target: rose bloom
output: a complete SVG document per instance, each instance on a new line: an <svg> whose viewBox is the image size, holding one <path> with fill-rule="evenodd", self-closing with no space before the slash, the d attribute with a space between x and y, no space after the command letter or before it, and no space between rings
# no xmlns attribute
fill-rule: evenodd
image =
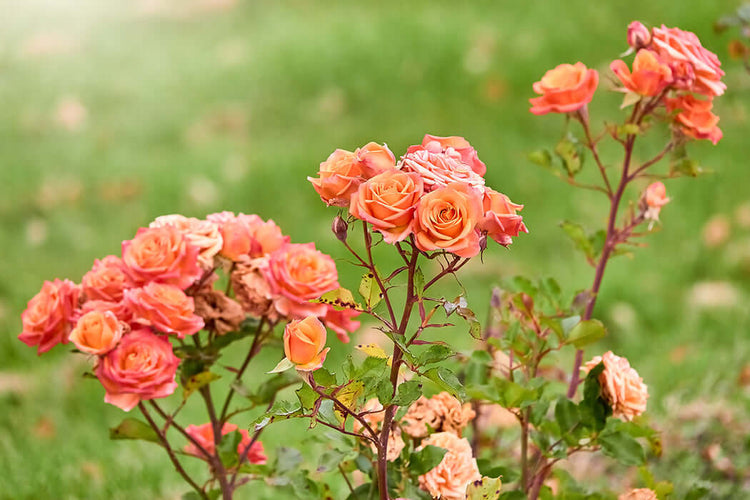
<svg viewBox="0 0 750 500"><path fill-rule="evenodd" d="M76 322L84 315L92 311L105 312L111 312L116 316L118 320L127 323L131 322L132 316L132 312L124 299L118 302L113 302L101 300L89 300L83 303L73 316Z"/></svg>
<svg viewBox="0 0 750 500"><path fill-rule="evenodd" d="M645 211L644 215L646 219L658 221L661 208L669 202L670 198L666 196L666 188L662 182L657 181L649 185L643 195L643 203L645 203Z"/></svg>
<svg viewBox="0 0 750 500"><path fill-rule="evenodd" d="M715 146L723 135L722 130L718 127L719 117L712 113L712 101L698 99L691 95L683 95L673 99L667 99L667 108L669 112L679 111L675 117L675 120L684 134L695 139L709 139Z"/></svg>
<svg viewBox="0 0 750 500"><path fill-rule="evenodd" d="M155 282L151 282L144 287L127 290L125 294L125 302L133 313L133 322L152 326L158 331L169 334L173 334L182 340L185 336L195 334L204 327L204 320L199 316L195 315L194 299L188 296L176 286Z"/></svg>
<svg viewBox="0 0 750 500"><path fill-rule="evenodd" d="M484 176L486 172L486 165L479 159L476 151L465 138L458 136L451 136L443 137L426 134L423 139L422 146L431 151L436 149L434 142L440 146L441 152L445 153L450 147L459 154L463 163L468 164L477 175Z"/></svg>
<svg viewBox="0 0 750 500"><path fill-rule="evenodd" d="M621 60L615 60L610 64L610 68L619 79L626 89L637 94L645 96L655 96L661 92L672 83L672 72L669 66L659 59L658 55L653 51L645 49L641 49L637 53L633 63L633 69L632 73L628 68L626 63Z"/></svg>
<svg viewBox="0 0 750 500"><path fill-rule="evenodd" d="M440 427L442 420L431 400L421 395L408 409L400 423L405 432L410 436L414 438L422 438L427 436L431 430L434 431Z"/></svg>
<svg viewBox="0 0 750 500"><path fill-rule="evenodd" d="M139 229L134 239L122 242L122 258L125 272L131 280L138 285L142 285L150 281L155 281L175 285L184 290L200 277L202 272L197 260L199 249L188 240L179 229L173 226L160 227Z"/></svg>
<svg viewBox="0 0 750 500"><path fill-rule="evenodd" d="M344 343L349 343L350 339L348 334L357 330L361 323L352 319L361 313L355 310L349 309L336 310L333 306L327 304L327 309L325 315L321 318L325 325L336 333L337 338Z"/></svg>
<svg viewBox="0 0 750 500"><path fill-rule="evenodd" d="M148 227L160 227L168 225L176 227L184 234L188 241L199 249L198 262L205 271L214 267L214 256L217 255L223 246L223 240L217 224L207 220L202 220L195 218L190 218L177 214L157 217Z"/></svg>
<svg viewBox="0 0 750 500"><path fill-rule="evenodd" d="M441 419L441 423L436 430L451 432L461 437L462 430L468 425L468 423L476 417L476 413L469 402L464 404L447 392L444 391L437 394L431 398L431 404L435 412Z"/></svg>
<svg viewBox="0 0 750 500"><path fill-rule="evenodd" d="M589 69L580 61L573 65L567 64L561 64L546 73L541 80L533 84L533 90L541 96L529 100L532 105L530 112L536 115L543 115L551 112L562 113L577 111L590 102L598 85L599 78L597 70Z"/></svg>
<svg viewBox="0 0 750 500"><path fill-rule="evenodd" d="M486 187L483 197L483 208L484 214L480 221L478 226L480 230L485 231L494 240L501 245L506 246L512 243L512 237L518 236L519 232L524 232L528 233L528 230L523 222L522 216L517 215L517 211L523 209L523 205L515 204L505 195Z"/></svg>
<svg viewBox="0 0 750 500"><path fill-rule="evenodd" d="M703 47L699 39L694 33L674 28L668 28L662 24L661 28L653 28L653 47L665 61L686 62L692 66L695 78L694 84L685 89L711 97L723 95L726 85L720 81L725 73L720 69L721 64L717 56Z"/></svg>
<svg viewBox="0 0 750 500"><path fill-rule="evenodd" d="M321 163L317 178L307 177L326 205L345 206L350 205L350 197L365 179L365 172L362 164L355 153L337 148L328 158L325 162Z"/></svg>
<svg viewBox="0 0 750 500"><path fill-rule="evenodd" d="M614 417L629 421L643 413L646 409L648 394L647 388L642 379L625 358L614 355L610 350L602 356L597 356L584 365L584 369L587 373L600 363L604 362L604 369L598 378L602 389L602 395L611 407Z"/></svg>
<svg viewBox="0 0 750 500"><path fill-rule="evenodd" d="M472 454L471 446L466 438L461 438L450 432L439 432L422 441L422 447L431 445L446 449L447 451L442 460L437 466L419 477L420 488L428 492L434 497L443 500L466 500L466 488L470 483L482 479L477 464Z"/></svg>
<svg viewBox="0 0 750 500"><path fill-rule="evenodd" d="M273 321L279 318L273 304L276 297L272 292L271 288L262 271L268 264L268 258L252 259L246 256L237 261L231 275L232 288L236 299L247 313L255 317L267 317Z"/></svg>
<svg viewBox="0 0 750 500"><path fill-rule="evenodd" d="M381 146L375 142L371 142L355 151L356 158L362 165L365 178L369 178L394 168L396 163L394 155L385 144Z"/></svg>
<svg viewBox="0 0 750 500"><path fill-rule="evenodd" d="M618 497L618 500L657 500L657 495L653 490L646 488L641 488L637 489L633 489L626 493L622 494Z"/></svg>
<svg viewBox="0 0 750 500"><path fill-rule="evenodd" d="M124 336L117 347L99 359L95 374L106 390L105 401L127 411L135 407L140 401L166 397L172 394L178 385L175 381L175 374L180 361L173 353L171 343L164 337L158 336L146 329L138 329Z"/></svg>
<svg viewBox="0 0 750 500"><path fill-rule="evenodd" d="M651 31L639 21L634 21L629 24L627 31L627 42L630 47L636 50L638 50L651 44Z"/></svg>
<svg viewBox="0 0 750 500"><path fill-rule="evenodd" d="M423 194L423 182L420 176L414 173L392 169L373 177L359 186L359 190L352 195L349 210L351 215L372 224L374 229L380 232L383 236L384 241L391 244L404 240L412 231L414 220L413 214L417 203Z"/></svg>
<svg viewBox="0 0 750 500"><path fill-rule="evenodd" d="M480 253L479 236L476 226L482 216L482 202L478 193L465 184L455 183L431 192L422 197L416 211L414 232L417 247L424 251L443 250L453 253L461 257L470 258Z"/></svg>
<svg viewBox="0 0 750 500"><path fill-rule="evenodd" d="M38 346L37 351L40 355L60 343L68 343L68 337L73 325L80 294L80 287L71 281L55 279L53 282L45 281L40 291L28 302L26 310L21 315L23 327L22 333L18 336L19 340L30 346Z"/></svg>
<svg viewBox="0 0 750 500"><path fill-rule="evenodd" d="M315 316L310 316L302 320L294 320L286 325L283 337L285 356L296 365L297 370L304 371L310 371L320 369L330 348L324 348L326 341L326 328Z"/></svg>
<svg viewBox="0 0 750 500"><path fill-rule="evenodd" d="M309 315L324 316L326 312L326 304L307 302L320 297L327 292L339 288L338 275L335 263L331 257L315 249L314 243L306 244L287 244L270 254L263 271L272 291L277 297L274 304L279 314L292 318L301 318Z"/></svg>
<svg viewBox="0 0 750 500"><path fill-rule="evenodd" d="M237 452L240 457L244 454L246 455L246 460L253 464L265 464L267 460L262 443L259 441L254 442L249 450L245 453L252 440L247 429L239 429L242 438L237 447ZM209 455L213 455L215 451L214 433L212 424L209 422L200 426L190 425L184 429ZM184 452L205 460L207 459L201 449L191 442L184 447ZM238 425L226 422L222 427L221 432L222 436L226 435L234 431L238 430Z"/></svg>
<svg viewBox="0 0 750 500"><path fill-rule="evenodd" d="M374 431L378 432L384 417L384 409L377 398L372 398L366 402L360 411L362 415L362 419L366 421ZM386 457L386 461L395 461L400 455L405 446L401 430L394 422L388 438L388 449ZM353 428L354 432L362 432L363 426L356 418L353 423ZM374 453L377 453L377 448L373 443L370 446Z"/></svg>
<svg viewBox="0 0 750 500"><path fill-rule="evenodd" d="M481 190L484 186L485 182L484 178L473 170L471 165L464 163L460 153L452 148L443 149L442 145L437 141L429 141L426 146L419 145L408 147L407 154L402 157L399 167L403 171L416 173L422 178L425 192L429 192L456 182L466 184Z"/></svg>
<svg viewBox="0 0 750 500"><path fill-rule="evenodd" d="M118 302L122 300L123 294L123 289L133 286L123 269L123 265L122 261L118 256L110 255L101 260L95 260L92 269L83 276L81 284L82 290L87 300L100 300L112 302Z"/></svg>
<svg viewBox="0 0 750 500"><path fill-rule="evenodd" d="M78 321L69 338L79 350L90 354L103 355L110 351L118 344L124 333L126 325L118 320L118 319L111 311L92 311L83 315Z"/></svg>
<svg viewBox="0 0 750 500"><path fill-rule="evenodd" d="M250 233L252 237L250 253L251 257L256 258L265 256L271 253L290 241L290 237L283 235L279 226L271 219L265 221L260 217L256 215L246 216L242 213L239 217L243 218L250 228Z"/></svg>

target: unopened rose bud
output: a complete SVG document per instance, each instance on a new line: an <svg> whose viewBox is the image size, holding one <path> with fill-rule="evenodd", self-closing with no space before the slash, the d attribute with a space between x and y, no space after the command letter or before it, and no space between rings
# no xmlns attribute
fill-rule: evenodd
<svg viewBox="0 0 750 500"><path fill-rule="evenodd" d="M480 252L483 252L487 247L487 233L482 233L479 239L479 242Z"/></svg>
<svg viewBox="0 0 750 500"><path fill-rule="evenodd" d="M491 307L495 308L499 308L501 305L501 298L502 292L500 288L495 287L492 291L491 300Z"/></svg>
<svg viewBox="0 0 750 500"><path fill-rule="evenodd" d="M347 238L348 225L346 221L342 217L337 215L333 220L332 225L332 231L339 241L345 242Z"/></svg>
<svg viewBox="0 0 750 500"><path fill-rule="evenodd" d="M635 50L646 47L651 43L651 31L639 21L632 21L628 27L627 34L627 44Z"/></svg>

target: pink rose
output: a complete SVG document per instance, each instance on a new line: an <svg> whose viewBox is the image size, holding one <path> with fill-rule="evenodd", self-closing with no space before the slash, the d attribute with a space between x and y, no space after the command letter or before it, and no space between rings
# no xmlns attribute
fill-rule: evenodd
<svg viewBox="0 0 750 500"><path fill-rule="evenodd" d="M247 429L239 429L242 439L237 448L237 452L239 456L246 456L245 460L253 464L265 464L267 460L262 443L258 441L252 444L249 450L245 453L247 447L251 444L252 440ZM215 454L215 449L214 434L212 424L210 422L198 426L192 425L187 426L185 430L194 440L200 444L203 449L211 455ZM196 445L191 442L185 446L184 451L189 454L205 460L206 458L202 452ZM226 435L238 429L238 425L226 422L222 427L221 432L222 436Z"/></svg>
<svg viewBox="0 0 750 500"><path fill-rule="evenodd" d="M562 64L547 72L540 81L533 83L533 90L541 96L529 100L532 105L531 112L536 115L543 115L551 112L560 113L574 112L582 108L591 101L598 85L599 78L597 70L589 69L580 61L573 65L567 64Z"/></svg>
<svg viewBox="0 0 750 500"><path fill-rule="evenodd" d="M355 310L349 309L337 310L332 306L328 305L325 315L322 319L326 326L335 332L338 339L344 343L349 343L350 339L348 334L357 330L360 326L361 322L352 319L361 313Z"/></svg>
<svg viewBox="0 0 750 500"><path fill-rule="evenodd" d="M23 331L17 338L29 346L38 346L38 355L46 352L59 343L68 343L68 337L73 325L80 294L80 287L69 280L63 280L56 279L52 281L45 281L40 291L27 303L27 308L21 315L23 327Z"/></svg>
<svg viewBox="0 0 750 500"><path fill-rule="evenodd" d="M123 242L122 247L124 270L130 279L138 285L142 285L151 281L155 281L175 285L184 290L190 286L203 274L197 260L199 251L198 247L190 243L180 230L172 225L153 228L143 228L139 229L134 239Z"/></svg>
<svg viewBox="0 0 750 500"><path fill-rule="evenodd" d="M188 335L192 335L203 329L204 323L202 318L194 314L194 300L176 286L155 282L151 282L144 287L127 290L125 294L125 300L127 305L133 313L133 322L153 327L160 332L175 335L181 339Z"/></svg>
<svg viewBox="0 0 750 500"><path fill-rule="evenodd" d="M473 170L471 166L463 162L461 154L452 148L443 149L437 141L428 142L429 149L424 146L412 146L408 148L407 154L402 157L399 167L403 171L416 173L422 178L425 192L429 192L452 183L462 183L481 190L484 186L485 182L484 178Z"/></svg>
<svg viewBox="0 0 750 500"><path fill-rule="evenodd" d="M188 241L199 249L198 260L200 265L205 271L214 268L214 256L219 253L223 245L223 241L217 224L207 220L200 220L196 218L190 218L177 214L157 217L148 227L160 227L168 225L176 227L184 234Z"/></svg>
<svg viewBox="0 0 750 500"><path fill-rule="evenodd" d="M158 336L145 329L140 329L125 335L117 347L99 360L95 373L106 390L105 401L129 412L141 401L166 397L172 394L178 385L175 381L175 374L180 361L173 353L171 343L164 337Z"/></svg>
<svg viewBox="0 0 750 500"><path fill-rule="evenodd" d="M110 255L101 260L95 260L92 269L83 276L81 284L83 293L87 300L100 300L112 302L119 302L123 296L123 290L133 286L130 280L124 272L122 261L118 256Z"/></svg>
<svg viewBox="0 0 750 500"><path fill-rule="evenodd" d="M440 147L441 152L445 153L450 148L459 153L462 162L470 166L475 173L483 177L486 172L486 165L479 159L476 151L465 138L458 136L453 136L443 137L426 134L423 139L422 146L431 151L438 150L434 143L437 143Z"/></svg>
<svg viewBox="0 0 750 500"><path fill-rule="evenodd" d="M523 205L515 204L505 195L486 187L483 198L483 206L484 214L478 225L479 229L486 232L493 239L501 245L506 246L512 243L512 237L517 237L520 231L528 233L528 230L523 222L522 216L516 214L517 211L522 209Z"/></svg>
<svg viewBox="0 0 750 500"><path fill-rule="evenodd" d="M629 24L627 31L627 42L629 46L635 50L638 50L649 45L651 42L651 31L639 21L634 21Z"/></svg>
<svg viewBox="0 0 750 500"><path fill-rule="evenodd" d="M597 356L585 364L583 370L587 373L602 362L604 363L604 369L599 378L603 397L611 407L614 417L629 421L643 413L646 409L648 396L648 390L642 379L625 358L614 355L610 350L602 356Z"/></svg>
<svg viewBox="0 0 750 500"><path fill-rule="evenodd" d="M119 342L125 332L127 325L119 321L113 313L108 311L103 312L97 311L92 311L83 315L78 321L69 338L76 346L80 350L85 353L100 355L105 354L113 349Z"/></svg>

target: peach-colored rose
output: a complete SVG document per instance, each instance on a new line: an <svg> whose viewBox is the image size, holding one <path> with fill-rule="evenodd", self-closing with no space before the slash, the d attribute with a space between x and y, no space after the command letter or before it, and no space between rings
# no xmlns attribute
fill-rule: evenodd
<svg viewBox="0 0 750 500"><path fill-rule="evenodd" d="M372 224L374 229L382 233L384 241L392 244L404 240L412 231L414 220L413 214L416 206L423 193L423 183L421 177L414 173L392 169L373 177L359 186L358 191L353 194L351 198L350 211L351 215Z"/></svg>
<svg viewBox="0 0 750 500"><path fill-rule="evenodd" d="M669 202L670 198L666 196L666 188L662 182L658 181L649 185L645 191L642 198L642 204L641 208L644 209L644 215L646 219L658 221L661 208Z"/></svg>
<svg viewBox="0 0 750 500"><path fill-rule="evenodd" d="M357 330L361 323L352 319L361 313L355 310L349 309L337 310L332 306L328 305L325 315L321 318L325 325L336 333L337 338L344 343L349 343L350 339L348 334Z"/></svg>
<svg viewBox="0 0 750 500"><path fill-rule="evenodd" d="M366 421L374 431L378 432L384 419L384 409L376 397L366 401L359 414L363 414L362 419ZM393 461L397 459L400 455L405 446L402 436L402 431L394 421L388 439L388 448L386 460ZM354 432L361 432L363 428L362 424L358 420L354 420L353 427ZM377 447L372 443L370 446L374 453L377 453Z"/></svg>
<svg viewBox="0 0 750 500"><path fill-rule="evenodd" d="M420 145L410 146L399 164L399 168L404 171L416 173L422 178L425 192L429 192L453 183L461 183L466 184L478 190L483 189L485 182L484 178L473 170L471 166L463 161L459 152L451 148L443 149L439 142L431 141L425 146Z"/></svg>
<svg viewBox="0 0 750 500"><path fill-rule="evenodd" d="M662 59L668 62L673 61L680 63L684 62L689 63L692 68L695 79L693 83L687 81L684 89L696 92L710 97L722 95L726 89L726 85L720 81L725 73L720 69L721 64L717 56L703 47L699 39L694 33L676 28L668 28L662 24L661 28L654 28L652 48L658 52Z"/></svg>
<svg viewBox="0 0 750 500"><path fill-rule="evenodd" d="M611 407L614 417L629 421L641 414L646 410L648 394L647 387L640 376L630 365L627 359L614 355L610 350L602 356L597 356L585 364L583 368L586 374L600 363L604 362L604 370L598 378L602 389L602 395Z"/></svg>
<svg viewBox="0 0 750 500"><path fill-rule="evenodd" d="M477 175L484 176L486 172L486 165L479 159L476 151L465 138L458 136L451 136L443 137L426 134L423 139L422 146L431 151L436 150L435 143L439 144L441 152L445 153L450 148L456 151L460 156L463 163L468 164Z"/></svg>
<svg viewBox="0 0 750 500"><path fill-rule="evenodd" d="M217 255L223 246L223 240L218 225L208 220L200 220L196 218L190 218L177 214L157 217L148 227L161 227L167 225L173 226L181 230L188 240L199 249L198 262L205 271L214 267L214 256Z"/></svg>
<svg viewBox="0 0 750 500"><path fill-rule="evenodd" d="M461 438L450 432L439 432L422 441L422 447L431 445L446 449L447 451L442 460L437 466L419 477L420 488L428 492L434 497L443 500L465 500L467 485L482 478L480 473L470 445L467 439Z"/></svg>
<svg viewBox="0 0 750 500"><path fill-rule="evenodd" d="M530 112L536 115L543 115L551 112L562 113L577 111L590 102L598 85L599 78L597 70L589 69L581 61L573 64L562 64L547 72L540 81L533 83L533 90L541 96L529 99L532 105Z"/></svg>
<svg viewBox="0 0 750 500"><path fill-rule="evenodd" d="M81 284L83 293L87 300L100 300L112 302L118 302L122 300L123 294L123 290L132 286L130 280L124 272L122 261L118 256L110 255L101 260L95 260L92 269L83 276Z"/></svg>
<svg viewBox="0 0 750 500"><path fill-rule="evenodd" d="M175 285L184 290L200 277L202 272L197 260L199 249L189 241L178 228L171 226L144 228L139 229L134 239L122 242L122 251L123 269L130 279L137 285L142 285L151 281L155 281Z"/></svg>
<svg viewBox="0 0 750 500"><path fill-rule="evenodd" d="M483 208L484 214L478 225L479 229L486 232L493 240L502 245L506 246L512 243L512 237L518 236L519 232L524 232L528 233L528 230L523 222L522 216L517 215L517 211L522 209L523 205L515 204L505 195L489 188L485 188L483 199Z"/></svg>
<svg viewBox="0 0 750 500"><path fill-rule="evenodd" d="M414 231L417 247L424 251L444 250L466 258L472 257L480 253L479 234L476 227L482 216L482 200L477 192L465 184L454 183L442 188L438 189L427 194L420 200L416 210Z"/></svg>
<svg viewBox="0 0 750 500"><path fill-rule="evenodd" d="M241 213L237 215L227 211L208 215L207 220L217 224L224 239L224 245L219 253L225 257L236 262L243 256L262 257L274 251L289 241L289 237L282 234L280 228L271 220L265 221L257 215L248 215Z"/></svg>
<svg viewBox="0 0 750 500"><path fill-rule="evenodd" d="M27 308L21 315L23 327L23 331L17 338L29 346L38 346L38 355L46 352L59 343L68 343L68 337L73 325L80 294L80 287L69 280L63 280L56 279L52 281L45 281L40 291L27 303Z"/></svg>
<svg viewBox="0 0 750 500"><path fill-rule="evenodd" d="M204 322L202 318L194 314L194 299L188 296L176 286L162 283L152 282L143 287L127 290L125 294L125 302L133 313L133 322L154 327L157 331L169 334L173 334L182 339L186 336L195 334L203 328Z"/></svg>
<svg viewBox="0 0 750 500"><path fill-rule="evenodd" d="M381 146L375 142L371 142L356 150L355 153L358 161L362 164L364 177L369 178L394 168L396 163L394 155L385 144Z"/></svg>
<svg viewBox="0 0 750 500"><path fill-rule="evenodd" d="M240 457L246 454L246 460L253 464L265 464L267 460L262 443L258 441L252 444L249 450L245 454L246 448L251 445L252 440L247 429L240 429L239 431L242 437L241 441L238 445L237 452ZM205 451L211 455L215 453L214 433L212 424L209 422L200 426L190 425L184 429ZM191 442L184 447L184 451L189 454L206 460L205 456L198 446ZM221 432L222 437L234 431L238 430L238 425L226 422L222 427Z"/></svg>
<svg viewBox="0 0 750 500"><path fill-rule="evenodd" d="M229 260L236 261L242 256L249 255L252 245L252 237L249 226L239 219L234 219L224 223L220 227L220 232L222 237L223 245L220 254Z"/></svg>
<svg viewBox="0 0 750 500"><path fill-rule="evenodd" d="M431 404L435 412L441 419L441 423L436 430L448 432L452 432L460 437L463 430L468 424L472 420L477 416L470 403L463 404L449 393L444 391L435 395L431 398Z"/></svg>
<svg viewBox="0 0 750 500"><path fill-rule="evenodd" d="M326 328L314 315L301 320L292 320L285 328L283 337L285 354L288 360L296 365L297 370L310 371L320 369L330 348L324 348L326 341Z"/></svg>
<svg viewBox="0 0 750 500"><path fill-rule="evenodd" d="M325 315L327 309L325 304L307 302L320 296L339 287L337 270L335 264L331 257L315 249L314 243L306 244L287 244L270 254L263 271L272 291L277 297L274 304L277 310L281 315L292 318L299 318L311 315L320 317Z"/></svg>
<svg viewBox="0 0 750 500"><path fill-rule="evenodd" d="M231 275L232 288L237 300L245 311L255 317L267 317L273 321L277 319L278 315L273 305L276 297L271 291L271 287L266 279L262 269L268 267L268 258L252 259L244 256L236 263Z"/></svg>
<svg viewBox="0 0 750 500"><path fill-rule="evenodd" d="M657 495L653 490L646 488L640 488L636 489L633 489L626 493L622 494L618 497L618 500L657 500Z"/></svg>
<svg viewBox="0 0 750 500"><path fill-rule="evenodd" d="M126 325L118 320L118 318L110 311L92 311L83 315L78 321L75 327L69 336L69 340L74 343L79 350L91 354L102 355L112 350L119 342L125 331Z"/></svg>
<svg viewBox="0 0 750 500"><path fill-rule="evenodd" d="M637 53L633 63L633 69L632 74L625 62L621 60L615 60L610 64L610 68L619 79L626 89L637 94L645 96L655 96L661 92L672 83L672 72L669 66L662 61L655 52L647 49L641 49Z"/></svg>
<svg viewBox="0 0 750 500"><path fill-rule="evenodd" d="M667 99L667 108L670 112L679 111L675 117L676 123L680 125L680 130L687 136L697 139L709 139L715 146L724 134L718 126L719 117L713 114L711 110L713 105L712 100L702 100L688 94L679 96L673 99Z"/></svg>
<svg viewBox="0 0 750 500"><path fill-rule="evenodd" d="M290 237L283 235L280 228L270 219L266 221L255 215L247 216L240 214L240 218L244 218L249 227L252 238L250 253L251 257L256 258L265 256L271 253L290 241Z"/></svg>
<svg viewBox="0 0 750 500"><path fill-rule="evenodd" d="M431 400L421 395L408 409L400 423L405 432L413 438L424 438L432 431L436 430L440 427L442 420Z"/></svg>
<svg viewBox="0 0 750 500"><path fill-rule="evenodd" d="M101 300L89 300L83 303L74 316L76 322L84 315L90 312L96 311L101 312L111 312L116 316L118 320L127 323L131 322L132 316L132 312L129 308L124 299L118 302L113 302Z"/></svg>
<svg viewBox="0 0 750 500"><path fill-rule="evenodd" d="M166 397L172 394L178 385L175 381L175 374L180 361L173 353L171 344L166 337L156 335L146 329L140 329L123 336L118 346L100 359L95 371L96 375L106 390L105 401L127 411L135 407L140 401Z"/></svg>
<svg viewBox="0 0 750 500"><path fill-rule="evenodd" d="M365 172L362 164L355 153L345 150L337 149L330 155L326 161L320 164L319 178L307 177L326 205L345 206L350 205L350 197L365 179Z"/></svg>
<svg viewBox="0 0 750 500"><path fill-rule="evenodd" d="M627 42L629 46L635 50L638 50L649 45L650 45L652 36L650 30L639 21L634 21L629 24L627 31Z"/></svg>

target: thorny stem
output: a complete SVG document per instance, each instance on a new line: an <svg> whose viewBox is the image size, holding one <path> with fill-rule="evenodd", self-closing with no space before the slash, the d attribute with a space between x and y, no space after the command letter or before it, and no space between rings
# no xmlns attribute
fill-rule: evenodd
<svg viewBox="0 0 750 500"><path fill-rule="evenodd" d="M606 190L605 192L611 200L613 195L612 188L604 166L599 156L596 141L593 140L591 135L588 117L580 113L577 116L584 130L587 141L587 146L591 151L606 186Z"/></svg>
<svg viewBox="0 0 750 500"><path fill-rule="evenodd" d="M382 281L376 269L372 255L372 241L371 234L368 229L366 221L362 221L362 224L366 250L369 263L369 269L373 276L383 296L383 299L386 304L388 310L392 325L396 326L396 320L392 305L388 295L387 290Z"/></svg>
<svg viewBox="0 0 750 500"><path fill-rule="evenodd" d="M221 441L223 424L217 417L213 400L210 390L210 386L207 385L199 389L199 390L205 402L209 417L212 426L215 450L218 450ZM209 457L209 462L211 465L219 484L223 500L232 500L232 488L228 483L226 469L217 454L214 454Z"/></svg>
<svg viewBox="0 0 750 500"><path fill-rule="evenodd" d="M230 404L235 393L234 385L240 381L251 360L259 353L262 346L263 329L265 322L265 318L261 318L256 331L253 341L245 359L237 373L233 382L229 387L229 391L227 395L221 411L219 420L223 424L227 419L227 415Z"/></svg>

